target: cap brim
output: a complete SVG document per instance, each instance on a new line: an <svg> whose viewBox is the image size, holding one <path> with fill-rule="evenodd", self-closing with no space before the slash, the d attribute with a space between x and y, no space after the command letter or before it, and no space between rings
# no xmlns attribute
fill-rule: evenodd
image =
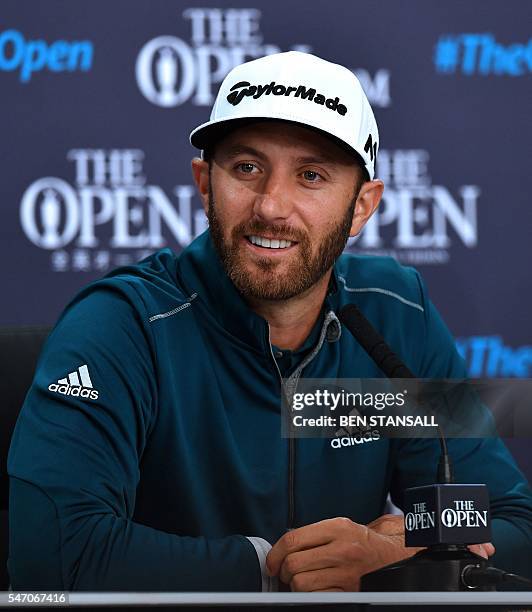
<svg viewBox="0 0 532 612"><path fill-rule="evenodd" d="M204 150L211 147L233 131L242 127L260 122L277 122L281 121L301 126L322 135L332 141L338 146L350 155L353 155L362 168L367 172L369 177L369 172L361 155L352 147L344 141L338 138L329 132L304 122L293 119L260 116L252 117L247 116L239 118L229 118L203 124L194 129L190 135L190 141L193 146L199 149Z"/></svg>
<svg viewBox="0 0 532 612"><path fill-rule="evenodd" d="M262 121L268 121L263 117L255 117L251 118L248 117L244 118L231 118L214 122L208 122L199 126L190 133L190 141L193 146L199 149L205 149L211 146L223 138L231 132L241 127Z"/></svg>

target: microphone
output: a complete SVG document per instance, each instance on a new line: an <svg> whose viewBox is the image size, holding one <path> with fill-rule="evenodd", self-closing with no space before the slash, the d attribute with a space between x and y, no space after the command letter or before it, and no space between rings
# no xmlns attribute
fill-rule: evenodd
<svg viewBox="0 0 532 612"><path fill-rule="evenodd" d="M346 327L382 371L389 378L415 378L414 374L408 368L391 349L386 343L383 338L362 313L355 304L348 304L341 309L338 314L338 318Z"/></svg>
<svg viewBox="0 0 532 612"><path fill-rule="evenodd" d="M446 442L442 428L438 427L441 453L437 473L437 484L407 489L404 494L405 546L410 547L419 546L427 548L406 560L392 564L361 577L361 591L433 591L494 590L494 580L488 574L492 569L485 559L469 551L466 545L487 542L491 539L488 490L485 484L455 484ZM339 311L338 317L387 378L416 378L409 369L391 349L383 338L354 304L348 304Z"/></svg>

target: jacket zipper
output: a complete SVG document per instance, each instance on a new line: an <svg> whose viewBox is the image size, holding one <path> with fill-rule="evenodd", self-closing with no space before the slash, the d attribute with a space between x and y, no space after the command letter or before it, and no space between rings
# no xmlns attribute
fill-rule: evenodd
<svg viewBox="0 0 532 612"><path fill-rule="evenodd" d="M287 531L293 529L294 524L295 504L295 439L289 436L288 443L288 522ZM274 355L271 343L270 327L268 323L268 340L271 356L278 374L282 393L285 393L282 376Z"/></svg>

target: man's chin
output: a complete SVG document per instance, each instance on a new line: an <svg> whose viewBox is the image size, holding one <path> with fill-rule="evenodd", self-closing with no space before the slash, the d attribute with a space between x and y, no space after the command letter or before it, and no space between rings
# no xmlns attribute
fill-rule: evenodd
<svg viewBox="0 0 532 612"><path fill-rule="evenodd" d="M295 261L294 257L271 257L267 255L254 255L251 257L239 257L236 266L243 274L247 275L250 279L257 278L264 282L274 280L279 277L289 277L295 273L300 267L302 263Z"/></svg>
<svg viewBox="0 0 532 612"><path fill-rule="evenodd" d="M284 274L275 263L271 267L268 261L264 267L257 265L249 267L236 267L230 276L237 289L244 297L256 299L278 301L292 298L300 292L294 292L298 284L296 275L286 270Z"/></svg>
<svg viewBox="0 0 532 612"><path fill-rule="evenodd" d="M274 287L271 285L259 285L255 283L251 283L238 288L242 296L247 299L274 302L281 302L295 297L300 294L294 291L293 286L279 285Z"/></svg>

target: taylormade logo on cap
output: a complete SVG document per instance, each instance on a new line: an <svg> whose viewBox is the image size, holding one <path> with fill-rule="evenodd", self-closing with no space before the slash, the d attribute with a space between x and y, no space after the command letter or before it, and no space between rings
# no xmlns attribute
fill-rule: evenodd
<svg viewBox="0 0 532 612"><path fill-rule="evenodd" d="M273 81L265 85L252 85L246 81L242 81L237 83L230 88L231 93L226 98L233 106L237 106L242 100L246 96L258 99L263 95L288 96L293 95L304 100L312 101L317 104L323 105L332 110L337 112L341 115L346 115L347 111L346 106L340 103L338 95L333 99L315 91L317 90L311 87L307 88L303 85L293 86L286 86Z"/></svg>
<svg viewBox="0 0 532 612"><path fill-rule="evenodd" d="M290 122L315 129L327 136L333 137L337 144L345 144L359 161L363 162L370 179L373 179L379 143L379 135L372 109L357 77L345 67L306 53L292 51L268 55L237 66L229 72L222 83L211 113L210 120L194 129L190 136L191 143L200 149L208 148L231 129L232 124L236 129L244 121L268 119Z"/></svg>

